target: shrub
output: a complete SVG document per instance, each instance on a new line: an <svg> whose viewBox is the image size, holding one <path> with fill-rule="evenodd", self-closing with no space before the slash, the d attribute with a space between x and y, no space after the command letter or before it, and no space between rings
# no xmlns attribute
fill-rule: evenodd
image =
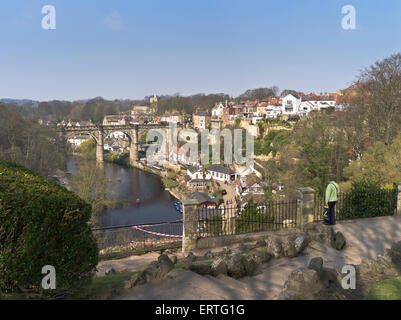
<svg viewBox="0 0 401 320"><path fill-rule="evenodd" d="M343 199L340 198L339 209L339 219L349 219L373 217L393 215L396 205L396 196L395 187L383 189L376 182L367 180L361 180L352 183L350 191L343 196Z"/></svg>
<svg viewBox="0 0 401 320"><path fill-rule="evenodd" d="M221 214L215 213L217 214L211 214L208 218L204 223L204 227L202 231L204 233L208 235L210 235L217 236L222 234L223 230L222 231L223 223L223 218Z"/></svg>
<svg viewBox="0 0 401 320"><path fill-rule="evenodd" d="M246 205L239 216L236 219L236 233L244 233L265 231L274 229L274 216L271 212L270 214L265 210L263 210L263 204L260 208L252 199Z"/></svg>
<svg viewBox="0 0 401 320"><path fill-rule="evenodd" d="M91 206L74 194L56 183L48 180L16 164L4 162L0 158L0 290L4 292L12 292L18 289L26 289L45 294L41 287L41 281L44 276L41 272L43 266L48 265L54 266L56 270L56 289L49 294L71 293L85 284L93 276L98 260L98 251L97 244L88 222L91 216Z"/></svg>

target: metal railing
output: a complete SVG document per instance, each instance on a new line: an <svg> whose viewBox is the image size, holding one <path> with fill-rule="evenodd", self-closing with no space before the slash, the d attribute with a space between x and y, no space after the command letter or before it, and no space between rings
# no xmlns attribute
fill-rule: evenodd
<svg viewBox="0 0 401 320"><path fill-rule="evenodd" d="M158 250L172 247L176 248L181 246L183 230L183 221L175 221L173 222L165 222L137 225L117 226L113 227L97 228L92 230L97 241L99 250L101 255L135 254L136 252L140 253L146 251Z"/></svg>
<svg viewBox="0 0 401 320"><path fill-rule="evenodd" d="M335 209L336 220L348 220L353 219L386 216L390 216L394 215L397 205L397 189L390 189L388 190L382 190L374 192L352 193L353 192L346 193L342 193L338 196L338 200ZM325 202L324 195L316 195L315 200L314 221L323 221L323 214Z"/></svg>
<svg viewBox="0 0 401 320"><path fill-rule="evenodd" d="M297 200L281 201L259 204L255 204L249 203L244 206L230 207L221 207L217 209L203 208L205 209L198 209L198 228L197 232L199 237L210 237L239 234L266 231L273 231L282 229L295 227L297 223Z"/></svg>

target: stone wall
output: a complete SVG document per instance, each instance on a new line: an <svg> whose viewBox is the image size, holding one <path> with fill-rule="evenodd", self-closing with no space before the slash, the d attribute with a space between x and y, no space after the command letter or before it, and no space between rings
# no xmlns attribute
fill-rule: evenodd
<svg viewBox="0 0 401 320"><path fill-rule="evenodd" d="M264 240L268 238L273 236L278 237L285 237L294 234L299 233L299 231L295 229L287 229L289 230L274 231L270 231L240 234L235 235L217 236L215 237L201 238L197 240L196 247L198 249L203 249L228 246L234 244L251 242L260 240Z"/></svg>

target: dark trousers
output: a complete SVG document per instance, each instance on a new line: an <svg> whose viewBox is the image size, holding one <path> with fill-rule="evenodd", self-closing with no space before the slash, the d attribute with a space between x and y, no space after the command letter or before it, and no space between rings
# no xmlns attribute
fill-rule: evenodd
<svg viewBox="0 0 401 320"><path fill-rule="evenodd" d="M336 224L335 212L335 208L336 202L329 202L328 205L329 205L328 216L329 223L332 225Z"/></svg>

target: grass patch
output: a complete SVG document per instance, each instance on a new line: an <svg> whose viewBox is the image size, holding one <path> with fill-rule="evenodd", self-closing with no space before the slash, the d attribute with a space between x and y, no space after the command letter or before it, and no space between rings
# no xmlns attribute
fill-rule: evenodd
<svg viewBox="0 0 401 320"><path fill-rule="evenodd" d="M401 277L397 277L399 278L389 280L385 280L374 285L365 299L368 300L401 300Z"/></svg>
<svg viewBox="0 0 401 320"><path fill-rule="evenodd" d="M115 293L123 287L124 281L129 280L133 275L142 272L140 271L133 272L125 272L117 273L112 275L100 277L96 277L92 280L91 284L86 287L83 291L76 299L89 300L97 300L108 299L112 297L114 293Z"/></svg>
<svg viewBox="0 0 401 320"><path fill-rule="evenodd" d="M140 274L142 270L138 271L132 272L122 272L107 276L93 278L91 284L86 287L80 295L75 298L82 300L105 300L113 298L119 290L123 288L123 285L125 281L130 279L134 274ZM205 262L211 264L213 263L214 259L208 259L193 262L191 262L195 264ZM175 265L175 269L180 269L189 264L190 263L180 263Z"/></svg>
<svg viewBox="0 0 401 320"><path fill-rule="evenodd" d="M178 182L175 181L171 179L167 178L162 178L162 181L165 187L168 188L173 188L178 186L179 185Z"/></svg>

